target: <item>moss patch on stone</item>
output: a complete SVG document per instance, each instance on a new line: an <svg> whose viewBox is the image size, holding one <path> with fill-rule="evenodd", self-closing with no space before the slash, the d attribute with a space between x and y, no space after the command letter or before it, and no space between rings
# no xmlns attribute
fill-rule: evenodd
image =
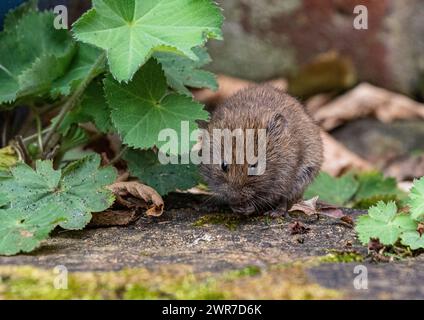
<svg viewBox="0 0 424 320"><path fill-rule="evenodd" d="M144 269L131 269L114 272L72 272L68 274L67 281L68 289L57 289L53 286L59 275L50 270L45 270L29 267L0 267L0 299L327 299L340 298L342 294L336 291L324 288L315 283L309 282L302 268L298 267L287 268L279 270L262 270L256 267L248 267L240 270L217 274L206 273L202 274L194 274L187 266L173 266L151 271Z"/></svg>
<svg viewBox="0 0 424 320"><path fill-rule="evenodd" d="M318 258L318 261L322 263L344 263L359 262L363 262L364 258L362 255L356 252L331 250L329 253L323 256Z"/></svg>
<svg viewBox="0 0 424 320"><path fill-rule="evenodd" d="M210 224L219 225L223 225L229 229L230 230L234 231L243 220L246 220L246 218L242 216L238 215L227 214L223 214L217 213L219 214L208 214L204 216L203 216L193 223L193 226L197 227L201 227Z"/></svg>

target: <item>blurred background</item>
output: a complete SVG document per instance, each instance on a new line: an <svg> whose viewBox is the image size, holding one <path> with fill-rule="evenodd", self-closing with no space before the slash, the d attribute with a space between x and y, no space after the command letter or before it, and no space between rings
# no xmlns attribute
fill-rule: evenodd
<svg viewBox="0 0 424 320"><path fill-rule="evenodd" d="M205 90L195 91L195 96L210 108L236 91L255 82L270 82L303 101L316 121L322 126L326 141L326 162L324 169L334 175L339 175L351 169L378 169L403 181L424 175L424 108L421 102L424 101L424 1L420 0L217 0L225 15L224 41L213 41L208 45L213 60L207 68L218 74L219 92ZM91 6L88 0L40 0L40 7L47 8L61 3L68 7L71 22ZM354 21L358 16L354 8L360 5L367 7L367 29L354 29ZM0 7L0 16L10 8L22 2L18 0L2 0Z"/></svg>

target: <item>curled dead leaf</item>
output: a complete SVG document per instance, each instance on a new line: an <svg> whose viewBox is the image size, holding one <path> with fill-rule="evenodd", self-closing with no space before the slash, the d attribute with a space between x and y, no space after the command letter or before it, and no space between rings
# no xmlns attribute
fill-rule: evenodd
<svg viewBox="0 0 424 320"><path fill-rule="evenodd" d="M346 224L353 227L354 223L352 217L345 214L342 209L336 206L331 205L324 203L318 201L318 196L315 197L308 200L303 200L293 205L289 212L301 212L309 216L315 215L319 215L326 216L332 218L339 219Z"/></svg>
<svg viewBox="0 0 424 320"><path fill-rule="evenodd" d="M213 91L209 89L194 89L193 92L195 99L199 101L208 105L217 105L225 99L231 96L240 90L256 84L255 82L250 81L224 75L218 75L217 80L219 87L218 91ZM281 78L272 80L266 83L271 85L280 90L286 91L288 86L287 80Z"/></svg>
<svg viewBox="0 0 424 320"><path fill-rule="evenodd" d="M300 202L293 205L289 211L290 212L299 211L304 213L307 215L313 215L317 213L317 201L319 197L317 196L313 198L308 200L300 201Z"/></svg>
<svg viewBox="0 0 424 320"><path fill-rule="evenodd" d="M147 209L145 213L149 216L153 216L157 217L162 215L164 207L164 203L162 197L152 188L136 181L127 181L125 182L117 182L107 187L110 190L114 193L116 197L116 201L120 204L128 208L140 208Z"/></svg>
<svg viewBox="0 0 424 320"><path fill-rule="evenodd" d="M342 144L335 139L329 134L321 130L321 137L323 142L324 152L324 161L322 166L322 170L328 173L333 176L338 176L348 171L352 170L367 171L372 170L373 167L371 163L368 162L359 156L348 149Z"/></svg>
<svg viewBox="0 0 424 320"><path fill-rule="evenodd" d="M304 224L298 221L296 221L290 224L289 223L289 227L291 234L291 235L302 234L304 234L311 230L310 229L310 228L305 226Z"/></svg>
<svg viewBox="0 0 424 320"><path fill-rule="evenodd" d="M379 88L367 83L362 83L347 93L333 100L329 103L319 108L313 115L316 121L327 131L331 130L341 125L346 122L365 117L372 116L385 123L389 123L395 120L415 119L419 118L424 119L424 109L423 104L417 102L403 95L391 92L385 89Z"/></svg>
<svg viewBox="0 0 424 320"><path fill-rule="evenodd" d="M107 187L111 191L115 194L116 200L113 206L108 210L98 213L94 213L89 226L97 227L114 226L125 226L130 224L139 219L143 211L148 216L158 217L162 215L164 208L164 202L160 195L152 188L135 181L119 181Z"/></svg>

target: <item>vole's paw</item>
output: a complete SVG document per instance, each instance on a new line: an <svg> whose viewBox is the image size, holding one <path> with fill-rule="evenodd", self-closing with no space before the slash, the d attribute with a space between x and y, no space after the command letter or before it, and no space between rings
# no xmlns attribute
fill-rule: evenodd
<svg viewBox="0 0 424 320"><path fill-rule="evenodd" d="M264 216L272 218L272 219L285 218L287 219L290 218L289 214L287 210L279 209L274 209L276 210L271 210L264 213Z"/></svg>

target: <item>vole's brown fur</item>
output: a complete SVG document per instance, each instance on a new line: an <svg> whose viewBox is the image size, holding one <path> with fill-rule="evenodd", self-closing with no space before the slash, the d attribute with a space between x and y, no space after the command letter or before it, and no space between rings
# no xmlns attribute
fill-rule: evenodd
<svg viewBox="0 0 424 320"><path fill-rule="evenodd" d="M250 214L255 211L268 212L276 209L282 211L286 210L303 195L305 189L317 174L320 169L323 159L323 149L318 126L313 121L304 108L297 100L279 90L267 85L249 87L239 92L216 107L207 128L211 135L213 129L267 129L266 168L264 174L255 176L248 174L248 164L230 164L226 173L219 164L201 164L201 173L210 187L216 194L229 203L234 212ZM215 147L212 142L211 151Z"/></svg>

